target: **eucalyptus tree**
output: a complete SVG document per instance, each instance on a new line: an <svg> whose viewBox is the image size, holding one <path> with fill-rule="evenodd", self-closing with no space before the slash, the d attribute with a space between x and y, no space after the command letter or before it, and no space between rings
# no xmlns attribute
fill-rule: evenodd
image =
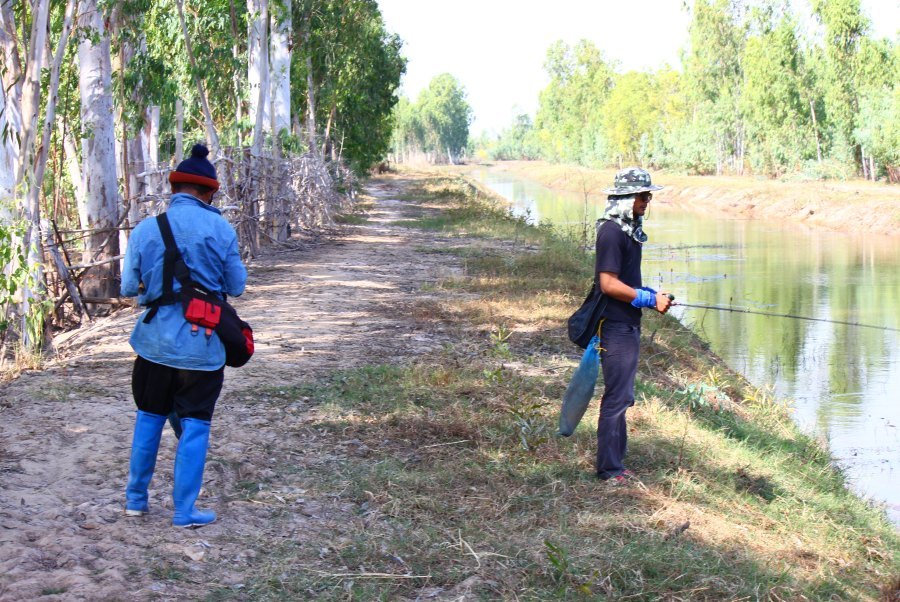
<svg viewBox="0 0 900 602"><path fill-rule="evenodd" d="M111 260L119 254L119 242L117 230L119 219L119 198L115 154L115 133L111 84L112 73L110 53L110 41L105 19L97 0L82 0L79 19L80 38L78 48L79 83L81 102L82 150L82 176L84 183L84 214L88 219L81 227L90 231L83 259L85 263L106 262L91 269L84 281L84 290L90 297L113 297L118 295L119 263Z"/></svg>
<svg viewBox="0 0 900 602"><path fill-rule="evenodd" d="M248 74L249 108L248 113L250 121L253 125L253 144L256 153L260 152L263 141L263 131L270 129L271 120L268 114L270 110L269 89L270 69L269 64L268 29L268 0L247 0L248 36Z"/></svg>
<svg viewBox="0 0 900 602"><path fill-rule="evenodd" d="M468 143L469 126L472 119L472 111L466 99L465 91L459 81L452 75L445 73L435 77L421 93L417 102L417 107L424 130L424 150L438 155L445 153L449 162L454 164L454 157L459 157L466 148Z"/></svg>
<svg viewBox="0 0 900 602"><path fill-rule="evenodd" d="M900 45L886 39L878 40L864 38L861 42L858 56L856 89L859 97L859 110L856 116L856 126L853 133L854 140L860 147L860 158L863 175L869 179L875 180L884 169L891 178L891 167L895 170L894 177L895 181L900 172L900 73Z"/></svg>
<svg viewBox="0 0 900 602"><path fill-rule="evenodd" d="M861 40L869 28L869 22L861 12L860 0L813 0L812 7L825 29L825 52L827 59L826 66L825 99L832 136L831 155L840 161L852 162L858 158L858 149L854 148L853 131L856 126L856 117L859 107L859 100L856 87L858 70L857 59Z"/></svg>
<svg viewBox="0 0 900 602"><path fill-rule="evenodd" d="M552 79L547 87L540 92L538 109L535 119L536 137L550 158L579 162L584 164L604 162L608 157L608 144L604 134L604 116L603 107L612 91L615 74L614 65L607 61L595 44L587 40L581 40L571 47L561 41L555 42L548 50L544 67Z"/></svg>
<svg viewBox="0 0 900 602"><path fill-rule="evenodd" d="M718 174L723 173L729 164L734 171L741 172L745 148L744 126L740 109L743 74L741 60L745 39L743 2L739 0L695 0L692 10L692 19L689 31L689 47L683 59L689 91L692 95L693 112L692 127L700 132L701 137L711 142L715 150L715 165L707 166Z"/></svg>
<svg viewBox="0 0 900 602"><path fill-rule="evenodd" d="M271 100L271 129L276 136L282 136L290 133L291 127L291 64L293 40L291 0L281 0L273 3L270 8L271 30L270 72Z"/></svg>
<svg viewBox="0 0 900 602"><path fill-rule="evenodd" d="M390 146L392 133L392 112L398 101L397 91L407 61L401 56L402 41L386 29L376 1L368 0L294 0L295 39L300 38L293 62L294 81L307 81L307 94L292 98L294 112L306 115L307 125L324 124L321 150L335 158L342 156L360 169L365 169L384 156Z"/></svg>
<svg viewBox="0 0 900 602"><path fill-rule="evenodd" d="M645 165L650 153L649 142L653 133L659 126L659 116L652 90L655 86L655 79L651 74L631 71L615 79L615 85L604 108L605 130L610 149L617 156L619 165L636 163Z"/></svg>
<svg viewBox="0 0 900 602"><path fill-rule="evenodd" d="M747 39L742 59L744 79L741 101L741 112L746 123L749 155L755 172L777 175L786 171L798 169L804 161L815 157L815 137L808 103L804 100L802 58L796 34L796 26L791 17L763 10L755 14L754 33Z"/></svg>

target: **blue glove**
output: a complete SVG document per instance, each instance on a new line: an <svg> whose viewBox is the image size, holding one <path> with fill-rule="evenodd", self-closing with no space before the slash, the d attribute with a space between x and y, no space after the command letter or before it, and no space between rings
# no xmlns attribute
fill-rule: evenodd
<svg viewBox="0 0 900 602"><path fill-rule="evenodd" d="M637 296L631 303L632 307L641 308L647 307L650 308L656 308L656 295L650 291L640 288L636 290Z"/></svg>
<svg viewBox="0 0 900 602"><path fill-rule="evenodd" d="M644 290L649 292L655 295L657 294L657 291L654 289L650 287L644 286L645 287L640 287L640 290Z"/></svg>

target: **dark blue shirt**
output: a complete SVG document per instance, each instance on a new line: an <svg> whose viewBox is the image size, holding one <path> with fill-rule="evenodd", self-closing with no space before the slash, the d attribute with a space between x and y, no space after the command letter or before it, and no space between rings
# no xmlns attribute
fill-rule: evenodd
<svg viewBox="0 0 900 602"><path fill-rule="evenodd" d="M596 242L596 253L595 274L598 279L600 272L610 272L618 275L619 280L633 288L638 288L642 286L641 270L642 245L626 234L616 222L606 221L599 227ZM640 309L635 308L629 303L610 298L603 314L607 319L635 325L639 325L642 313Z"/></svg>

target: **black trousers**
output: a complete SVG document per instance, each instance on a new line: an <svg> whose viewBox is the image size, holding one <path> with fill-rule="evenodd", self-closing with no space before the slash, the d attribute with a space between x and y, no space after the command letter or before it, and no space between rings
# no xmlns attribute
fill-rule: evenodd
<svg viewBox="0 0 900 602"><path fill-rule="evenodd" d="M224 381L224 366L217 371L205 371L178 369L154 363L138 356L134 365L132 377L132 391L138 409L145 412L166 416L174 410L179 418L194 418L210 422Z"/></svg>
<svg viewBox="0 0 900 602"><path fill-rule="evenodd" d="M634 405L634 389L639 356L640 336L640 326L607 320L601 325L601 364L605 387L601 401L600 414L598 426L597 473L600 478L607 479L621 474L625 471L624 460L627 450L627 435L626 410Z"/></svg>

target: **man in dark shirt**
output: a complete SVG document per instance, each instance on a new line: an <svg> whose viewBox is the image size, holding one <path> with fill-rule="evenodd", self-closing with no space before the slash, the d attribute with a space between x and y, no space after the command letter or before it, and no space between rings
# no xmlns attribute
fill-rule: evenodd
<svg viewBox="0 0 900 602"><path fill-rule="evenodd" d="M596 261L595 267L600 289L609 298L600 327L601 362L605 387L602 398L598 428L597 474L599 478L618 484L624 483L630 474L623 464L627 444L626 410L634 404L634 386L638 362L642 308L649 307L663 313L668 311L671 301L667 294L642 286L641 275L642 244L648 240L642 229L643 218L654 191L663 188L652 184L649 173L640 168L627 168L616 173L614 187L603 191L610 195L603 217L597 222Z"/></svg>

